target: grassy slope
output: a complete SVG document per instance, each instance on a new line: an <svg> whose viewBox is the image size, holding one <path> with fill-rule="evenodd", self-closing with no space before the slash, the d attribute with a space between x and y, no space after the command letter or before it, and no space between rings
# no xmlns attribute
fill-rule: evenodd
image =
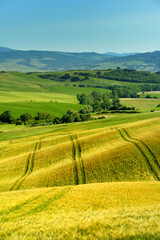
<svg viewBox="0 0 160 240"><path fill-rule="evenodd" d="M5 73L0 73L0 114L5 111L11 109L13 117L17 117L25 112L28 112L34 116L38 111L46 111L50 112L53 111L55 115L60 116L64 114L66 110L70 108L79 110L80 108L76 99L76 94L86 93L87 94L91 93L92 91L109 92L109 90L100 88L74 87L72 85L77 85L80 83L72 83L58 82L50 80L44 79L38 77L39 73L26 74L17 72L9 72ZM91 77L89 80L85 80L80 84L89 84L105 86L106 84L123 85L133 86L133 83L126 83L119 81L114 81L102 79L99 79ZM155 107L159 104L159 100L147 100L145 99L140 102L142 106L140 110L145 112L154 109L158 109ZM139 109L139 100L134 99L132 102L127 100L123 100L123 104L130 106L135 106ZM60 73L56 72L58 76L64 75L64 72ZM74 75L74 71L70 71L70 75ZM51 105L51 101L54 102Z"/></svg>
<svg viewBox="0 0 160 240"><path fill-rule="evenodd" d="M27 74L16 72L11 72L7 73L0 73L0 114L5 111L11 109L13 117L19 117L19 115L28 112L34 116L38 111L42 111L53 112L57 116L62 116L69 108L73 109L80 110L82 106L79 106L76 98L76 94L80 94L84 93L88 94L95 90L95 88L83 88L70 86L66 86L65 83L60 83L53 81L44 79L37 77L38 74ZM104 92L108 92L108 90L102 89L96 89L97 91ZM61 73L62 76L65 73Z"/></svg>
<svg viewBox="0 0 160 240"><path fill-rule="evenodd" d="M9 192L1 192L0 199L0 238L5 240L18 239L93 239L115 239L120 240L159 239L160 221L160 206L159 201L160 185L156 178L160 176L159 167L160 163L159 154L160 115L158 112L131 116L124 115L110 119L90 121L82 123L30 128L1 125L0 159L0 190ZM11 135L12 140L8 141ZM69 185L61 187L59 185ZM23 189L34 188L29 190Z"/></svg>
<svg viewBox="0 0 160 240"><path fill-rule="evenodd" d="M159 143L157 135L160 121L158 112L151 114L146 114L128 117L127 115L122 116L121 119L117 118L99 121L94 121L90 122L47 127L43 128L29 128L25 127L9 129L1 127L1 139L13 138L12 142L8 141L1 141L1 154L0 158L1 164L0 185L1 191L37 187L44 187L62 185L68 185L97 182L114 181L156 180L160 179L158 149ZM147 142L151 132L152 136L150 146L152 146L152 140L155 145L152 155L150 148L145 147L143 143L135 142L129 134L128 129L132 129L136 125L140 134L138 138L144 138L143 142ZM31 137L25 138L21 137L26 133ZM145 131L140 130L147 125ZM19 141L19 136L23 139ZM124 130L128 132L126 134Z"/></svg>
<svg viewBox="0 0 160 240"><path fill-rule="evenodd" d="M56 114L54 115L60 117L69 109L79 110L78 111L83 107L81 105L69 103L58 102L54 101L56 102L21 102L7 103L3 103L3 106L2 104L0 114L5 111L7 110L11 110L12 115L16 118L18 118L21 114L25 113L29 113L33 116L35 116L38 111L41 112L48 112Z"/></svg>

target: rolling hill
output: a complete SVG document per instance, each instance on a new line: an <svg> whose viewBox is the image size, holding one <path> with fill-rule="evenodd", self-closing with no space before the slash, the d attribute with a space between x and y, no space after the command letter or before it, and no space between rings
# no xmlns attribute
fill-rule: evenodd
<svg viewBox="0 0 160 240"><path fill-rule="evenodd" d="M159 134L160 118L145 120L126 124L108 125L108 120L101 121L101 128L99 125L100 121L95 122L93 126L90 130L80 130L81 124L75 125L76 129L70 131L66 125L63 130L58 134L57 130L62 128L56 128L56 134L53 127L53 133L41 135L19 140L13 140L11 145L5 142L1 145L2 149L0 159L0 191L10 191L22 189L39 188L58 186L74 185L103 182L128 181L143 181L160 180L160 173L159 142L158 138ZM88 128L90 123L84 123L85 127Z"/></svg>
<svg viewBox="0 0 160 240"><path fill-rule="evenodd" d="M126 106L136 107L138 109L143 112L148 112L152 110L158 111L160 107L157 107L159 103L158 94L160 92L148 93L155 98L146 99L142 93L141 98L130 99L132 92L136 94L139 92L149 90L148 84L150 84L150 91L156 90L156 91L160 90L159 84L160 82L160 76L159 74L117 69L118 70L100 71L67 71L63 72L37 73L4 72L0 72L0 115L5 111L10 110L14 118L18 118L22 114L27 112L36 117L37 111L51 113L59 117L65 114L68 109L80 110L83 106L78 103L76 95L84 93L88 95L93 91L110 94L115 87L120 90L120 96L122 104ZM65 75L69 76L68 79L64 79ZM72 81L76 76L76 82Z"/></svg>
<svg viewBox="0 0 160 240"><path fill-rule="evenodd" d="M60 71L70 69L92 69L96 67L100 62L109 58L111 58L111 56L95 53L73 53L50 51L13 51L9 52L0 52L0 70L15 71Z"/></svg>
<svg viewBox="0 0 160 240"><path fill-rule="evenodd" d="M0 52L8 52L15 51L15 50L8 48L4 47L0 47Z"/></svg>
<svg viewBox="0 0 160 240"><path fill-rule="evenodd" d="M119 240L155 240L160 239L160 142L160 117L159 98L144 99L143 93L140 98L124 98L120 101L127 106L134 106L142 111L139 113L119 113L100 115L95 115L92 121L29 127L28 125L0 124L0 239L5 240L19 239L24 240L50 240L54 239L63 240L92 240L102 239ZM139 71L118 69L106 71L75 71L40 73L0 72L0 114L9 109L15 118L26 112L30 113L34 116L39 111L51 112L60 117L70 108L79 110L83 105L79 105L75 95L83 93L89 94L93 91L110 94L112 87L126 88L157 87L160 81L158 73L138 72Z"/></svg>
<svg viewBox="0 0 160 240"><path fill-rule="evenodd" d="M127 68L139 70L152 71L159 71L160 69L160 51L156 51L154 52L150 52L133 55L129 56L125 56L120 58L116 58L108 60L103 64L105 65L106 67L108 63L108 66L119 67Z"/></svg>
<svg viewBox="0 0 160 240"><path fill-rule="evenodd" d="M22 126L16 127L0 126L0 149L1 153L0 158L0 238L7 240L16 239L31 240L44 239L97 239L138 240L151 239L156 240L160 238L159 225L160 205L159 201L160 185L160 150L159 146L160 122L159 113L149 113L140 115L117 117L113 119L98 120L90 122L53 126L29 128Z"/></svg>
<svg viewBox="0 0 160 240"><path fill-rule="evenodd" d="M153 52L149 53L144 53L126 56L116 56L105 54L100 54L92 52L88 53L87 52L81 53L75 53L52 51L26 51L14 50L0 47L0 71L15 71L28 72L33 71L58 71L74 69L79 69L83 70L88 69L102 69L117 68L117 67L134 69L139 70L156 71L160 71L160 52L158 51Z"/></svg>

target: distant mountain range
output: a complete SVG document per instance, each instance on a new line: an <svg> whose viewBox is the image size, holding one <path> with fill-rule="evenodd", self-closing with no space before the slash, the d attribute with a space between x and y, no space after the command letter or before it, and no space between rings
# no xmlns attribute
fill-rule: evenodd
<svg viewBox="0 0 160 240"><path fill-rule="evenodd" d="M75 69L82 70L89 69L98 70L114 68L120 67L123 68L127 68L139 70L154 71L160 71L160 51L151 52L145 53L127 53L121 54L113 53L109 52L105 54L99 54L94 52L74 53L63 52L55 51L33 51L35 50L27 51L14 50L8 48L0 47L0 71L20 71L24 72L43 71L58 71Z"/></svg>
<svg viewBox="0 0 160 240"><path fill-rule="evenodd" d="M12 49L4 47L0 47L0 52L6 52L15 51Z"/></svg>

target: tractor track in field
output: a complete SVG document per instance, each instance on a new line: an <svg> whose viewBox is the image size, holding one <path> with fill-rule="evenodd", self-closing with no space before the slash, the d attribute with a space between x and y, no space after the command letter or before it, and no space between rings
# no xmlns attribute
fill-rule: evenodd
<svg viewBox="0 0 160 240"><path fill-rule="evenodd" d="M76 145L74 139L74 135L73 135L69 138L71 139L72 147L72 152L73 166L74 175L75 185L78 185L79 184L78 171L77 167L76 154Z"/></svg>
<svg viewBox="0 0 160 240"><path fill-rule="evenodd" d="M74 173L75 185L81 184L80 183L84 184L86 183L86 179L84 165L83 160L81 154L81 146L79 141L77 137L77 135L74 135L70 136L70 137L72 144L72 158L74 163L73 167L74 169ZM78 174L78 168L79 170L80 168L81 178L81 183L80 180ZM78 167L79 165L79 168Z"/></svg>
<svg viewBox="0 0 160 240"><path fill-rule="evenodd" d="M80 143L78 138L77 135L75 135L77 147L77 150L79 162L81 172L82 180L82 184L85 184L86 183L86 179L85 172L84 164L81 154L82 151Z"/></svg>
<svg viewBox="0 0 160 240"><path fill-rule="evenodd" d="M67 187L65 188L53 196L50 197L39 205L37 206L29 212L26 214L25 215L25 216L29 215L33 215L33 214L42 212L43 211L47 208L54 202L62 198L63 196L64 198L64 195L70 191L71 187Z"/></svg>
<svg viewBox="0 0 160 240"><path fill-rule="evenodd" d="M1 212L0 213L0 214L4 216L2 222L8 222L8 220L12 220L23 217L29 215L31 215L31 212L35 211L33 210L39 208L39 206L35 208L25 214L21 212L23 208L24 208L29 205L30 205L37 203L37 200L39 200L43 199L44 195L51 194L56 190L54 189L51 190L49 190L43 194L39 194L39 195L21 203L4 212L5 211ZM10 214L15 214L16 211L16 215L13 215L13 216ZM47 202L49 201L44 201L44 203ZM41 203L40 207L41 205L42 205Z"/></svg>
<svg viewBox="0 0 160 240"><path fill-rule="evenodd" d="M17 190L19 190L20 187L28 175L29 176L33 171L34 165L34 161L35 155L37 150L40 150L41 146L41 141L37 141L39 142L36 142L34 150L31 154L30 152L27 158L26 163L26 164L23 175L14 183L10 189L10 191Z"/></svg>
<svg viewBox="0 0 160 240"><path fill-rule="evenodd" d="M156 180L160 181L160 167L154 154L153 153L145 143L141 140L134 138L132 138L124 128L120 128L122 129L117 129L117 130L119 134L123 140L129 142L133 144L141 154L145 160L149 170Z"/></svg>
<svg viewBox="0 0 160 240"><path fill-rule="evenodd" d="M36 201L41 198L43 197L42 193L41 195L38 195L38 196L28 200L22 203L21 203L10 209L8 209L5 213L4 211L0 212L0 215L3 215L8 214L6 215L19 211L21 211L22 208L30 204L32 204L32 202Z"/></svg>
<svg viewBox="0 0 160 240"><path fill-rule="evenodd" d="M26 201L25 202L20 204L21 205L17 205L8 211L3 213L4 216L2 222L8 222L8 220L20 219L23 217L30 216L36 213L40 213L44 211L46 209L52 204L62 198L70 191L71 187L67 187L52 196L52 192L53 194L56 189L53 189L46 192L48 193L41 194L34 198ZM32 208L28 211L26 213L22 213L21 210L23 208L26 206L31 205L31 207L33 203L33 208ZM40 200L40 203L36 205L34 204L37 203L37 200ZM46 199L43 199L44 195L46 195L45 198ZM9 215L13 213L16 215L11 215ZM16 214L15 213L16 211Z"/></svg>
<svg viewBox="0 0 160 240"><path fill-rule="evenodd" d="M126 134L128 137L129 138L132 140L137 141L145 147L143 148L147 148L146 149L150 154L151 155L154 162L157 166L159 169L160 171L160 164L158 162L156 157L149 147L141 140L131 137L125 129L123 127L123 130Z"/></svg>

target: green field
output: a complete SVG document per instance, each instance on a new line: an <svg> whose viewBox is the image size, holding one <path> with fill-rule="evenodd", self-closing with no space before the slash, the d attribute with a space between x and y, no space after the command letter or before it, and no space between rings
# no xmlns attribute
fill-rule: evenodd
<svg viewBox="0 0 160 240"><path fill-rule="evenodd" d="M152 99L153 98L155 97L160 99L160 93L158 90L157 92L153 91L154 92L147 92L143 94L140 94L141 99L142 98L147 98L145 97L149 95Z"/></svg>
<svg viewBox="0 0 160 240"><path fill-rule="evenodd" d="M26 112L30 113L33 116L35 116L37 112L48 112L53 113L57 116L61 116L66 113L67 109L71 109L79 110L83 107L79 105L75 95L84 93L89 94L96 88L74 87L68 84L66 87L66 83L57 83L57 82L40 78L37 75L39 74L29 74L14 72L10 73L0 73L0 114L7 110L11 110L13 117L17 118L22 114ZM97 89L95 91L106 92L111 92L106 89Z"/></svg>
<svg viewBox="0 0 160 240"><path fill-rule="evenodd" d="M142 98L138 99L121 99L121 103L124 105L132 107L136 107L135 108L140 110L142 112L150 112L152 110L159 111L160 109L160 107L158 107L156 106L160 104L160 98L159 100L157 99L145 99Z"/></svg>
<svg viewBox="0 0 160 240"><path fill-rule="evenodd" d="M42 112L44 111L49 112L53 112L57 116L61 116L66 113L67 110L71 108L71 109L80 110L81 106L79 106L75 95L84 93L89 94L93 91L98 91L102 93L106 92L110 92L112 91L107 89L101 88L87 87L87 84L91 84L93 86L97 86L97 85L102 87L107 86L134 86L138 87L139 83L134 83L119 81L96 78L97 77L89 77L89 79L74 83L69 81L57 81L43 78L39 77L40 73L33 73L29 74L16 72L8 72L4 73L0 73L0 114L7 110L11 110L13 117L17 118L22 114L26 112L30 113L34 117L38 111ZM132 102L128 99L121 99L123 105L130 106L134 106L138 109L143 112L148 112L152 110L160 110L156 107L159 103L159 99L145 99L140 102L136 99L132 99ZM55 72L49 73L60 77L66 73L68 73L72 76L74 76L75 71L71 71L67 72ZM86 87L79 87L79 84L84 84ZM90 71L88 72L94 74L94 71Z"/></svg>

